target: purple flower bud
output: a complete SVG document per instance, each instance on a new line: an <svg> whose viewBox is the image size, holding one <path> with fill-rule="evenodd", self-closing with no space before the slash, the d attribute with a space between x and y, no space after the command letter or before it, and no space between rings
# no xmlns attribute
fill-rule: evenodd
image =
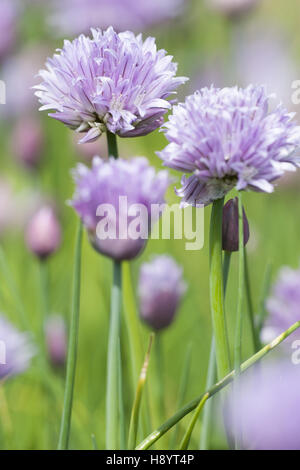
<svg viewBox="0 0 300 470"><path fill-rule="evenodd" d="M91 243L97 251L118 261L133 259L143 250L152 227L151 209L153 204L160 205L164 204L164 196L167 188L170 183L168 172L162 170L156 174L154 169L149 164L147 159L142 157L134 158L130 160L114 159L105 160L95 157L91 169L80 163L73 173L76 186L75 194L71 204L79 215L87 229ZM130 230L138 217L139 220L133 232ZM140 215L136 218L134 214L138 214L141 209Z"/></svg>
<svg viewBox="0 0 300 470"><path fill-rule="evenodd" d="M182 278L182 268L169 256L164 255L155 257L150 263L146 263L141 266L140 273L138 290L140 305L140 316L149 326L155 330L160 330L167 327L173 322L180 300L186 290L186 285Z"/></svg>
<svg viewBox="0 0 300 470"><path fill-rule="evenodd" d="M37 213L32 218L27 227L26 234L26 240L29 250L41 259L45 259L56 251L60 245L61 241L61 227L53 209L49 206L46 206L39 209Z"/></svg>
<svg viewBox="0 0 300 470"><path fill-rule="evenodd" d="M300 450L300 411L299 388L299 366L292 365L290 362L286 363L279 362L268 366L262 365L242 376L239 385L236 389L232 388L232 393L230 403L228 407L230 424L229 428L237 431L244 449L259 450Z"/></svg>
<svg viewBox="0 0 300 470"><path fill-rule="evenodd" d="M65 363L67 351L67 335L65 322L62 316L58 315L52 315L47 318L45 326L46 343L49 357L51 361L54 366L63 366Z"/></svg>
<svg viewBox="0 0 300 470"><path fill-rule="evenodd" d="M234 252L239 250L239 230L238 207L238 198L234 198L227 201L223 209L222 234L222 247L224 251ZM245 211L243 207L244 240L244 245L245 247L249 239L249 226Z"/></svg>
<svg viewBox="0 0 300 470"><path fill-rule="evenodd" d="M13 376L23 372L29 367L31 359L35 354L36 350L30 338L30 334L28 333L18 331L4 316L0 315L0 381L10 376Z"/></svg>
<svg viewBox="0 0 300 470"><path fill-rule="evenodd" d="M31 169L36 167L40 161L43 145L43 135L40 123L37 120L26 117L21 119L17 124L13 132L12 139L12 145L13 151L17 159L27 167Z"/></svg>

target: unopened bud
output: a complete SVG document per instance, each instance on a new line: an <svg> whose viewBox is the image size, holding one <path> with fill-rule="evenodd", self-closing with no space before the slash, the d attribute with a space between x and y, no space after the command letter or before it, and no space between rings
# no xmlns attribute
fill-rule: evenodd
<svg viewBox="0 0 300 470"><path fill-rule="evenodd" d="M61 241L61 227L52 207L46 206L38 210L29 223L26 232L26 240L29 250L41 259L45 259L56 251L60 245Z"/></svg>
<svg viewBox="0 0 300 470"><path fill-rule="evenodd" d="M225 251L234 252L239 250L239 226L238 203L238 198L228 200L223 209L222 234L222 249ZM246 245L249 239L249 226L247 218L243 207L243 217L244 239L244 246Z"/></svg>

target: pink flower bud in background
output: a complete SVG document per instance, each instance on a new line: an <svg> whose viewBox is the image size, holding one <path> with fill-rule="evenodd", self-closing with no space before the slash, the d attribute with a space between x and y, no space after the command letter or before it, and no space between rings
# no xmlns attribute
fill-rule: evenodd
<svg viewBox="0 0 300 470"><path fill-rule="evenodd" d="M58 315L52 315L47 318L45 325L46 344L49 358L54 366L62 366L65 364L67 351L67 334L65 322L62 316Z"/></svg>
<svg viewBox="0 0 300 470"><path fill-rule="evenodd" d="M140 273L138 290L140 303L140 316L149 326L155 330L160 330L170 325L173 321L181 299L186 290L186 285L182 278L182 268L169 256L164 255L155 257L150 263L144 263L141 268Z"/></svg>
<svg viewBox="0 0 300 470"><path fill-rule="evenodd" d="M23 117L16 125L13 131L12 138L12 148L15 158L30 169L37 167L41 159L43 147L43 134L41 126L38 120L31 118Z"/></svg>
<svg viewBox="0 0 300 470"><path fill-rule="evenodd" d="M46 206L39 209L32 218L27 226L26 235L26 242L29 250L41 259L45 259L56 251L60 245L61 241L61 227L54 211L50 206Z"/></svg>
<svg viewBox="0 0 300 470"><path fill-rule="evenodd" d="M238 208L238 198L234 198L227 201L223 209L222 234L222 247L224 251L234 252L239 250L239 231ZM244 239L244 247L247 243L250 235L249 230L249 226L247 218L243 208L243 217Z"/></svg>

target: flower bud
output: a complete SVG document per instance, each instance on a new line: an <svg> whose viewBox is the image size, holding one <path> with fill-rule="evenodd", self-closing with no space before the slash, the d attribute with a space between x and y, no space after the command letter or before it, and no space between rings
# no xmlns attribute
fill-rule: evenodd
<svg viewBox="0 0 300 470"><path fill-rule="evenodd" d="M34 119L22 118L18 123L15 128L13 132L12 139L12 149L15 156L22 164L30 169L37 167L40 161L42 152L43 144L43 136L41 127L39 122Z"/></svg>
<svg viewBox="0 0 300 470"><path fill-rule="evenodd" d="M50 315L46 321L45 328L46 344L49 358L54 366L62 366L65 364L67 351L67 337L66 326L63 317L59 315Z"/></svg>
<svg viewBox="0 0 300 470"><path fill-rule="evenodd" d="M155 330L160 330L170 325L173 321L180 301L186 290L186 285L182 278L182 268L178 266L176 262L169 256L164 255L155 257L152 262L143 264L140 271L138 291L140 304L140 316L149 326Z"/></svg>
<svg viewBox="0 0 300 470"><path fill-rule="evenodd" d="M29 250L41 259L45 259L56 251L60 245L61 241L61 228L56 216L52 208L48 206L45 206L38 210L38 211L32 218L27 227L26 236L26 240Z"/></svg>
<svg viewBox="0 0 300 470"><path fill-rule="evenodd" d="M223 209L222 234L222 249L225 251L234 252L239 250L239 228L238 205L238 198L234 198L227 201ZM244 246L246 245L249 239L249 226L247 218L243 207L243 215L244 237Z"/></svg>

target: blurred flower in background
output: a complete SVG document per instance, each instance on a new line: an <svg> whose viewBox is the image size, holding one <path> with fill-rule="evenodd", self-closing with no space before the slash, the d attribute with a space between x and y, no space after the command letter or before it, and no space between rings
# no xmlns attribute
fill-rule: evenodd
<svg viewBox="0 0 300 470"><path fill-rule="evenodd" d="M213 87L205 88L186 98L185 103L173 107L173 113L164 127L165 135L170 143L164 150L157 153L165 165L176 170L193 174L189 177L183 176L181 183L182 187L175 192L182 198L182 204L208 204L224 196L233 188L240 190L250 189L256 191L269 193L273 191L273 181L283 175L286 170L294 170L299 164L299 158L293 154L300 144L300 128L292 120L292 116L279 104L273 111L269 111L269 97L262 86L249 85L245 90L237 87L218 89Z"/></svg>
<svg viewBox="0 0 300 470"><path fill-rule="evenodd" d="M61 243L61 227L53 208L50 206L43 206L35 213L29 222L27 227L25 236L28 249L34 254L41 259L45 259L58 250Z"/></svg>
<svg viewBox="0 0 300 470"><path fill-rule="evenodd" d="M143 42L142 37L129 32L117 34L111 27L105 31L93 30L93 38L82 36L71 42L65 41L63 50L47 61L45 70L39 72L43 82L36 86L36 93L42 105L41 110L56 110L50 116L62 122L72 129L85 134L82 143L96 140L103 132L108 131L123 137L143 136L158 128L163 123L163 116L171 106L167 98L174 93L177 87L187 80L183 77L176 77L177 66L164 50L157 50L154 38L148 38Z"/></svg>
<svg viewBox="0 0 300 470"><path fill-rule="evenodd" d="M236 430L235 435L244 449L255 450L300 450L300 403L299 399L300 387L300 368L287 363L281 362L273 364L262 364L253 371L249 371L239 380L239 387L231 388L231 398L229 406L229 422L231 431Z"/></svg>
<svg viewBox="0 0 300 470"><path fill-rule="evenodd" d="M41 67L47 54L46 48L39 46L28 46L19 51L16 55L9 57L5 62L1 71L1 78L6 84L6 105L0 107L0 116L7 119L12 118L20 118L21 114L26 116L35 112L37 107L37 101L31 88L38 83L37 72Z"/></svg>
<svg viewBox="0 0 300 470"><path fill-rule="evenodd" d="M2 315L0 315L0 340L4 343L5 359L5 364L0 364L0 380L22 373L30 366L31 359L36 353L36 348L32 342L31 337L29 333L19 331Z"/></svg>
<svg viewBox="0 0 300 470"><path fill-rule="evenodd" d="M44 137L40 122L35 118L30 116L26 117L24 115L16 124L12 132L11 141L11 145L12 151L18 162L22 163L27 169L35 169L41 161L44 141Z"/></svg>
<svg viewBox="0 0 300 470"><path fill-rule="evenodd" d="M17 2L14 0L0 0L0 60L3 60L7 54L11 52L12 49L15 44L17 37L17 23L19 10Z"/></svg>
<svg viewBox="0 0 300 470"><path fill-rule="evenodd" d="M141 266L138 287L138 291L140 310L140 315L143 321L154 330L160 330L165 328L170 325L173 321L180 302L183 295L186 291L186 285L182 278L183 270L175 261L172 257L165 255L157 256L149 263L145 263Z"/></svg>
<svg viewBox="0 0 300 470"><path fill-rule="evenodd" d="M248 11L252 8L262 0L206 0L208 6L229 17L235 17L240 15Z"/></svg>
<svg viewBox="0 0 300 470"><path fill-rule="evenodd" d="M244 85L249 83L264 84L268 93L275 93L279 100L281 100L288 109L292 109L292 103L291 99L292 91L292 83L298 76L297 66L291 55L290 45L290 41L282 32L273 30L256 24L255 27L239 29L233 45L235 51L234 64L239 81Z"/></svg>
<svg viewBox="0 0 300 470"><path fill-rule="evenodd" d="M128 30L141 31L151 26L174 17L182 12L183 5L185 0L90 0L54 0L52 3L52 13L50 23L53 29L60 31L62 35L76 35L82 33L88 33L91 27L96 27L105 28L112 26L118 31Z"/></svg>
<svg viewBox="0 0 300 470"><path fill-rule="evenodd" d="M268 343L296 322L300 320L300 269L293 269L289 267L283 267L280 271L277 279L272 289L271 294L266 301L266 309L269 314L261 333L261 338L264 343ZM289 344L295 340L300 338L300 334L298 330L284 341Z"/></svg>
<svg viewBox="0 0 300 470"><path fill-rule="evenodd" d="M67 348L67 336L66 325L63 317L57 314L49 315L46 320L45 327L45 332L47 349L49 358L53 365L57 367L64 366L66 360Z"/></svg>
<svg viewBox="0 0 300 470"><path fill-rule="evenodd" d="M107 161L95 157L91 169L80 163L73 173L76 186L76 190L71 204L81 218L87 230L92 244L97 251L114 259L118 260L131 259L137 256L145 246L147 239L139 236L135 239L128 233L130 224L139 214L133 214L131 206L135 204L142 204L146 212L141 214L140 227L136 227L137 232L145 230L150 233L151 227L151 204L164 204L164 195L170 183L167 171L161 171L156 174L154 168L150 166L147 159L140 157L129 160L116 160L112 158ZM98 237L97 224L104 219L108 234L108 238ZM109 208L104 206L105 212L100 215L97 210L98 206L108 204ZM126 197L126 204L120 204L120 197ZM109 207L113 209L114 213L110 212Z"/></svg>

